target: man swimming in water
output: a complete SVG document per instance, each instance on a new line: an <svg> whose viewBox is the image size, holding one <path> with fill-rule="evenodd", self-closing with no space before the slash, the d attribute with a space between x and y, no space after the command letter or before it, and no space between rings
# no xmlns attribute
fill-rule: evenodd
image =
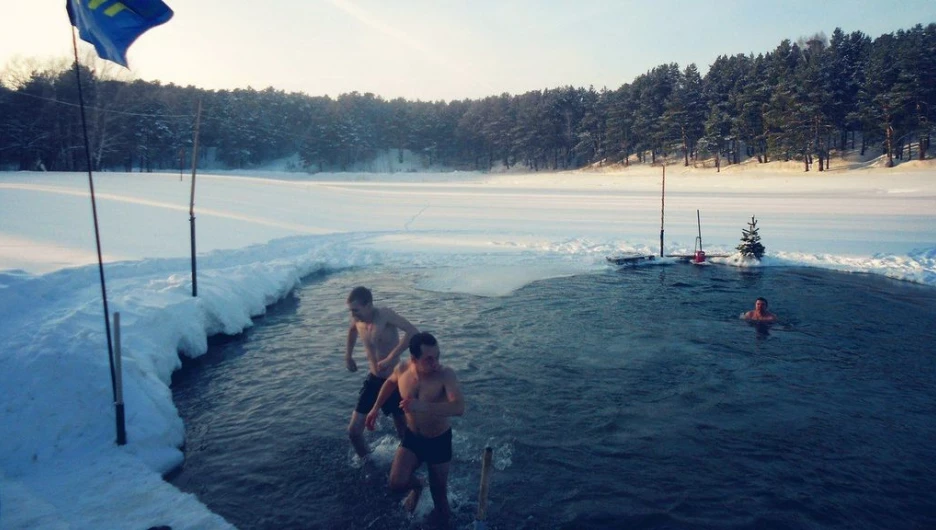
<svg viewBox="0 0 936 530"><path fill-rule="evenodd" d="M768 311L768 303L766 299L762 297L758 297L755 302L755 309L742 314L741 318L751 321L766 322L775 322L777 319L776 315Z"/></svg>
<svg viewBox="0 0 936 530"><path fill-rule="evenodd" d="M403 397L400 406L405 413L406 432L393 460L389 481L390 489L397 492L410 491L403 505L410 511L415 510L423 487L422 481L413 474L423 462L427 462L430 491L435 506L430 517L445 526L450 519L451 513L447 497L447 481L452 453L452 432L449 418L464 414L464 401L455 372L439 363L440 350L436 338L429 333L421 332L412 337L409 348L411 355L409 361L400 364L386 381L365 421L368 430L374 428L380 407L397 391Z"/></svg>
<svg viewBox="0 0 936 530"><path fill-rule="evenodd" d="M371 410L382 386L397 364L401 353L409 345L411 337L418 333L417 328L390 308L373 306L372 292L365 287L357 287L352 290L347 299L347 305L351 315L351 321L348 329L345 359L348 370L354 373L358 368L351 354L359 337L364 346L368 369L368 374L364 382L348 428L348 436L358 456L364 457L371 452L363 436L365 415ZM402 440L405 430L403 411L399 407L400 397L398 393L382 402L384 414L393 416L398 435ZM400 338L400 329L405 333Z"/></svg>

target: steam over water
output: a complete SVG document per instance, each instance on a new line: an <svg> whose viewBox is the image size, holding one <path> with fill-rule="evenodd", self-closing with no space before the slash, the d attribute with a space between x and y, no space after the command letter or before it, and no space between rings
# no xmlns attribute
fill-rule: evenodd
<svg viewBox="0 0 936 530"><path fill-rule="evenodd" d="M189 363L173 378L174 399L187 425L186 463L170 480L240 528L338 528L403 529L416 527L433 504L426 488L414 519L386 491L387 473L397 444L389 418L368 438L375 449L374 463L362 466L353 456L345 432L365 372L348 373L342 360L348 319L344 301L352 286L371 286L377 306L388 305L440 340L442 362L458 372L468 406L464 417L454 419L454 452L449 487L457 528L471 528L477 503L481 452L493 446L495 465L489 495L488 528L848 529L936 528L936 358L933 354L936 289L879 278L798 268L741 270L732 267L677 265L628 269L536 282L502 298L420 290L422 271L349 270L311 278L289 298L275 305L243 335L215 342L207 356ZM766 296L781 323L757 327L737 319L759 296ZM363 349L358 344L356 358L362 367Z"/></svg>

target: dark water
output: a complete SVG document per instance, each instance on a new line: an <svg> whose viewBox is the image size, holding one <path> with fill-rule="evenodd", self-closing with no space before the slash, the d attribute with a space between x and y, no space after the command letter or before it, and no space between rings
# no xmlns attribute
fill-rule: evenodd
<svg viewBox="0 0 936 530"><path fill-rule="evenodd" d="M378 305L388 305L440 339L442 361L457 370L468 403L466 415L453 420L455 436L450 495L458 528L471 528L476 508L482 449L489 444L496 452L489 499L489 529L572 528L765 529L936 529L936 289L874 277L798 268L745 269L677 265L631 269L537 282L501 299L416 290L419 272L349 271L312 278L241 337L213 346L207 356L189 364L174 377L174 398L187 426L186 462L170 480L240 528L417 529L432 503L426 491L416 517L409 518L384 486L395 445L388 419L368 438L376 448L375 465L361 466L353 457L344 432L364 373L347 373L342 358L347 321L344 299L353 285L372 286ZM761 294L783 321L760 329L736 318Z"/></svg>

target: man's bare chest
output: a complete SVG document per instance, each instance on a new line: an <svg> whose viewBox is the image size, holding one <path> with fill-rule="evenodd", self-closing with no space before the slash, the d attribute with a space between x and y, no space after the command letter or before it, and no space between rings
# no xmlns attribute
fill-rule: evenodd
<svg viewBox="0 0 936 530"><path fill-rule="evenodd" d="M360 338L365 344L374 346L389 342L395 342L398 338L396 328L380 320L372 322L357 322L356 327Z"/></svg>
<svg viewBox="0 0 936 530"><path fill-rule="evenodd" d="M414 378L408 378L406 382L401 382L401 393L404 397L408 397L418 399L422 401L433 402L443 401L445 396L444 386L441 380L433 379L429 380Z"/></svg>

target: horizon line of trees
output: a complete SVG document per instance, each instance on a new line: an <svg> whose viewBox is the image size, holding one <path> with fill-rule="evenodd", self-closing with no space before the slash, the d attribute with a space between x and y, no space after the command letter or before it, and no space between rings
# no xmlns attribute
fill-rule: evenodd
<svg viewBox="0 0 936 530"><path fill-rule="evenodd" d="M156 82L118 80L101 61L78 67L84 97L93 170L154 171L190 167L195 108L201 103L200 158L210 156L228 168L248 168L298 153L304 171L345 170L382 152L410 150L423 156L425 164L460 169L490 170L495 164L521 165L533 171L579 168L596 164L680 160L684 165L714 157L716 167L754 157L760 162L799 160L807 171L815 163L822 172L834 151L877 149L892 167L894 158L926 158L936 119L936 22L871 39L860 31L847 34L837 27L829 40L821 33L794 43L785 39L770 53L719 56L703 77L694 63L682 69L675 63L660 65L615 90L565 87L444 102L409 101L353 92L333 98L267 89L206 90ZM0 76L0 169L77 171L86 169L75 68L63 63Z"/></svg>

